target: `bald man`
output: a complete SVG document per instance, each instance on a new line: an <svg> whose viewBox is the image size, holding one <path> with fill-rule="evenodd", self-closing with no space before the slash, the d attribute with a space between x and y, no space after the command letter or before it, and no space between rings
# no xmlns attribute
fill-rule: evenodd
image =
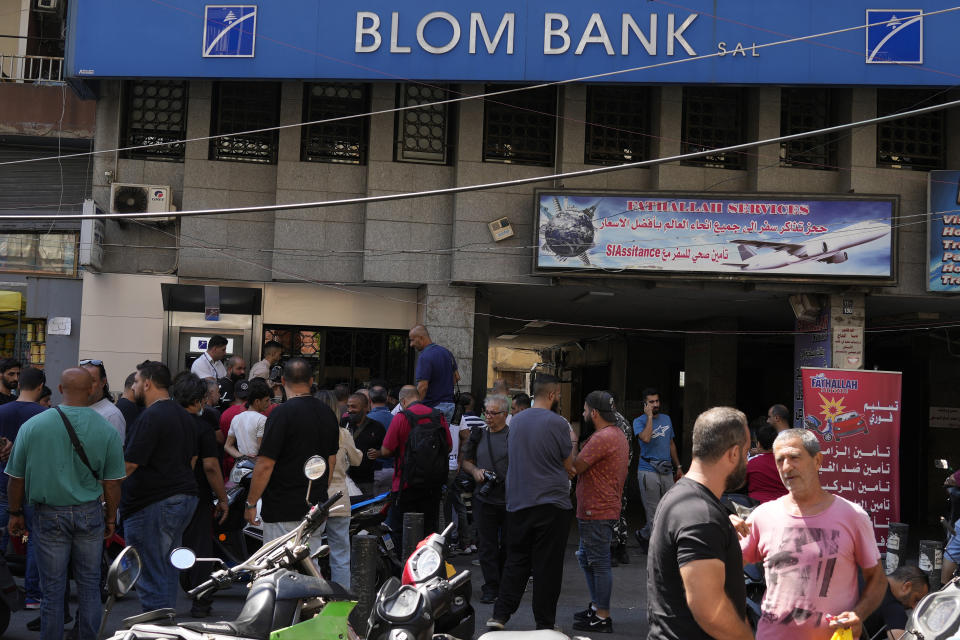
<svg viewBox="0 0 960 640"><path fill-rule="evenodd" d="M432 342L430 335L425 326L417 325L409 331L410 346L420 352L415 369L416 388L421 401L424 405L442 411L449 424L452 420L455 408L454 401L454 388L460 377L456 360L449 350Z"/></svg>
<svg viewBox="0 0 960 640"><path fill-rule="evenodd" d="M96 637L100 616L100 568L103 539L113 535L122 479L125 475L121 435L88 404L94 392L94 378L83 368L71 368L62 373L59 387L63 400L60 406L36 415L25 422L18 433L6 470L8 476L9 528L12 535L23 535L28 527L36 546L42 596L41 621L41 640L62 640L64 632L64 598L68 569L72 567L77 587L79 640L91 640ZM25 522L25 504L33 505L29 526ZM56 521L58 526L51 528L39 523ZM72 431L79 443L76 449L71 440ZM105 497L106 509L101 508L100 495Z"/></svg>

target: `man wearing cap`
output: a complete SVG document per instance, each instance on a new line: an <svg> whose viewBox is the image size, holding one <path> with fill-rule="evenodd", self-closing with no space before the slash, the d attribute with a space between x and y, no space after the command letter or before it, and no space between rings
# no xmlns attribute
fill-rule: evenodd
<svg viewBox="0 0 960 640"><path fill-rule="evenodd" d="M583 415L583 428L593 432L574 461L574 470L580 477L577 484L577 517L580 536L580 543L576 555L586 579L591 601L587 609L574 615L574 629L584 631L612 633L612 624L609 608L613 581L610 568L611 548L614 527L620 516L622 490L628 473L629 445L618 424L616 409L612 395L604 391L593 391L585 399Z"/></svg>
<svg viewBox="0 0 960 640"><path fill-rule="evenodd" d="M191 372L201 378L209 378L214 380L218 380L227 376L226 368L223 361L226 357L228 342L227 338L220 335L214 335L208 340L207 349L201 356L194 361L191 367Z"/></svg>
<svg viewBox="0 0 960 640"><path fill-rule="evenodd" d="M84 359L78 364L91 375L94 381L93 393L90 399L90 406L117 430L123 439L125 439L126 427L126 420L120 410L114 405L109 389L109 385L104 365L101 360Z"/></svg>

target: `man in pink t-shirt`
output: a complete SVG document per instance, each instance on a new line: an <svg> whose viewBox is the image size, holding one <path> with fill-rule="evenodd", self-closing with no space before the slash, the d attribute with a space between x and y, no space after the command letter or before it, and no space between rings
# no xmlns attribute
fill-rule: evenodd
<svg viewBox="0 0 960 640"><path fill-rule="evenodd" d="M620 518L622 491L629 467L629 442L617 424L616 409L612 396L606 391L593 391L585 399L583 418L585 427L595 429L574 461L574 470L579 477L576 490L578 523L580 534L580 543L576 555L585 576L592 601L586 610L575 614L574 630L608 633L613 632L609 609L612 586L610 559L614 526Z"/></svg>
<svg viewBox="0 0 960 640"><path fill-rule="evenodd" d="M772 452L788 495L759 506L745 523L732 518L740 533L744 564L763 561L767 586L756 636L757 640L828 640L837 628L851 628L854 638L860 638L862 623L882 601L887 584L882 568L870 518L860 506L825 491L820 485L819 470L823 459L816 436L806 429L789 429L776 436ZM865 585L862 591L858 590L857 568L862 569Z"/></svg>

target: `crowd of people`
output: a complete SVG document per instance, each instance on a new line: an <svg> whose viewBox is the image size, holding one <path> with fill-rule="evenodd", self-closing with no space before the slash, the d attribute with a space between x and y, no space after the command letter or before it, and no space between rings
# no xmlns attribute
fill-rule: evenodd
<svg viewBox="0 0 960 640"><path fill-rule="evenodd" d="M643 414L628 422L609 391L595 390L585 396L577 431L558 411L563 387L555 376L539 374L529 395L511 394L500 380L483 400L483 412L469 393L457 393L459 374L455 357L419 325L410 330L410 343L419 353L412 383L394 390L376 379L356 390L345 384L318 390L310 361L294 356L281 364L282 345L268 341L250 371L240 356L227 357L227 339L215 335L190 370L174 374L161 362L145 361L129 374L115 403L102 360L83 360L60 375L61 403L51 410L44 372L9 360L0 361L0 498L9 534L27 540L26 607L41 610L32 626L44 640L60 640L71 616L67 607L70 569L77 588L76 638L93 640L98 627L102 545L118 531L140 554L144 566L137 591L143 611L175 606L177 588L197 585L208 577L199 566L181 574L168 562L169 551L183 543L204 556L213 555L213 529L228 516L227 487L235 464L254 464L243 516L270 540L295 528L311 504L338 490L344 494L325 525L332 580L350 588L350 496L392 492L388 523L401 549L404 513L423 513L426 532L454 522L451 549L476 556L482 576L481 602L493 605L488 630L506 628L532 578L532 610L537 629L555 629L568 535L575 520L579 537L576 553L591 601L573 616L573 629L594 633L612 633L613 565L628 563L626 507L629 468L634 461L646 523L634 532L647 561L649 638L829 638L836 627L853 628L855 638L875 609L873 625L902 630L906 611L928 590L925 574L908 566L885 578L868 515L858 506L823 490L819 484L820 451L813 433L789 427L789 410L777 404L754 426L737 409L716 406L694 422L690 468L682 468L673 425L657 389L643 390ZM743 566L762 562L768 590L756 631L747 624ZM722 500L732 490L746 494L759 505L746 521L732 516ZM302 472L306 459L320 455L329 472L310 485ZM210 616L211 600L194 601L192 616ZM319 547L320 531L309 543Z"/></svg>

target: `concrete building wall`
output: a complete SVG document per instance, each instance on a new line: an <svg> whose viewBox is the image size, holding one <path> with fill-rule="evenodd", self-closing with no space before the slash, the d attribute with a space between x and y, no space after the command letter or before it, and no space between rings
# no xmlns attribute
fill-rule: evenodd
<svg viewBox="0 0 960 640"><path fill-rule="evenodd" d="M745 169L734 171L673 163L594 176L447 196L289 211L185 218L166 228L134 223L108 223L107 271L134 273L177 273L182 276L257 281L312 281L417 285L460 283L533 283L531 253L535 229L533 194L537 188L586 188L598 190L725 192L736 191L842 194L882 194L899 196L902 216L915 216L925 210L926 173L876 167L876 127L864 127L841 136L837 171L780 167L778 144L749 151ZM265 165L209 160L209 141L189 142L183 163L122 159L113 154L95 158L94 197L106 204L110 180L172 186L174 204L183 209L210 208L351 198L492 182L588 168L584 163L586 86L562 87L556 167L536 167L483 161L483 101L475 100L457 104L454 164L442 166L394 161L395 117L389 113L370 118L368 161L364 166L300 161L302 127L281 130L277 165ZM658 157L681 152L683 87L654 88L651 154ZM924 223L899 228L898 285L877 291L885 295L923 294ZM768 137L780 134L779 87L748 88L748 138ZM120 141L120 82L104 82L97 113L97 148L114 148ZM192 138L210 134L212 82L191 81L187 135ZM876 89L837 90L841 120L859 120L876 115ZM301 121L304 83L287 81L282 86L281 124ZM371 110L389 109L395 105L396 84L382 83L371 85ZM503 215L510 219L515 236L493 244L486 223ZM483 84L463 84L460 93L483 93ZM956 143L948 145L950 159L960 156Z"/></svg>
<svg viewBox="0 0 960 640"><path fill-rule="evenodd" d="M46 335L46 360L43 368L46 372L47 384L53 392L54 403L60 399L58 388L61 374L66 368L77 366L78 360L81 325L81 315L82 281L74 279L63 279L27 277L28 289L26 317L36 318L68 317L71 321L71 331L69 335Z"/></svg>
<svg viewBox="0 0 960 640"><path fill-rule="evenodd" d="M113 376L114 389L122 389L122 381L145 359L160 360L163 352L163 338L166 333L166 319L161 296L161 283L176 283L175 277L122 274L94 274L86 271L83 276L78 358L94 358L103 360L108 373Z"/></svg>

